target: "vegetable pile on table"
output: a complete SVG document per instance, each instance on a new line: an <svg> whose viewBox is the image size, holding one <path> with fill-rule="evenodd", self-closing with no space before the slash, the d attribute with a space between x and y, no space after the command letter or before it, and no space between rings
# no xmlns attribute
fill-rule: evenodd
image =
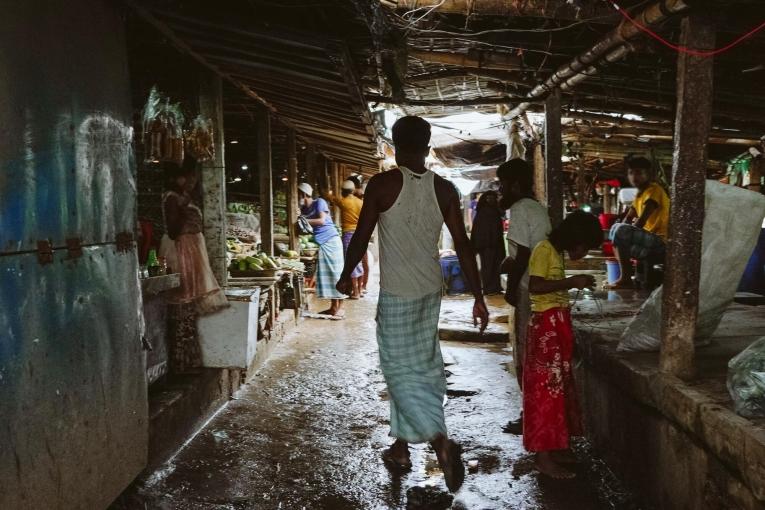
<svg viewBox="0 0 765 510"><path fill-rule="evenodd" d="M241 272L251 272L258 273L266 271L280 269L281 266L273 259L264 253L260 253L254 256L245 256L243 255L235 257L230 266L230 270Z"/></svg>

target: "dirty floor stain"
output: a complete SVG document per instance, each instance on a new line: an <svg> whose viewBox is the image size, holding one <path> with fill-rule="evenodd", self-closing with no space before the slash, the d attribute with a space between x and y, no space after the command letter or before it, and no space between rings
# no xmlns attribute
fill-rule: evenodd
<svg viewBox="0 0 765 510"><path fill-rule="evenodd" d="M624 491L602 463L591 456L586 444L580 443L575 450L581 460L576 481L548 481L534 472L531 460L522 447L521 438L501 433L501 426L520 412L520 401L513 375L507 371L513 359L504 344L442 342L450 389L445 408L450 434L462 444L468 472L463 488L450 499L433 452L425 445L412 446L413 471L398 477L389 472L379 458L382 449L389 444L387 393L378 365L374 317L376 296L371 294L360 301L349 303L345 322L307 320L282 343L268 363L192 441L161 469L134 484L113 507L120 509L181 509L185 510L242 509L330 509L335 510L441 508L470 509L535 509L562 510L637 509L634 499ZM455 303L447 303L444 308L454 314ZM472 302L462 299L468 315Z"/></svg>

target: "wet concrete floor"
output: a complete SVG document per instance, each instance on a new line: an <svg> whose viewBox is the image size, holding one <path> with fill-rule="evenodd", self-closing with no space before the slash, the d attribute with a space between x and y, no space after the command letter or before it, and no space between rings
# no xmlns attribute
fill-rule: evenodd
<svg viewBox="0 0 765 510"><path fill-rule="evenodd" d="M413 471L400 477L392 475L380 461L380 453L389 442L387 393L378 365L374 317L376 296L371 294L362 300L349 303L345 322L306 320L287 338L256 377L175 456L151 476L137 481L115 507L121 509L331 509L335 510L368 509L448 508L449 497L439 506L414 506L422 496L420 487L431 487L431 502L445 495L445 485L432 450L424 444L412 447ZM454 496L451 508L474 509L543 509L554 510L627 509L638 508L604 466L590 455L585 443L575 449L581 460L576 481L549 481L535 473L519 437L501 433L501 424L519 415L520 403L514 376L507 371L512 359L504 344L442 342L450 389L445 408L450 435L462 443L469 471L463 488ZM462 299L467 313L472 302ZM454 302L444 306L454 314Z"/></svg>

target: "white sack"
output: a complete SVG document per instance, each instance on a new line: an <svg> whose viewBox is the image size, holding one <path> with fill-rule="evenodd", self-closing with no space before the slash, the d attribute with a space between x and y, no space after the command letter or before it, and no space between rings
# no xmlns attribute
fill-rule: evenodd
<svg viewBox="0 0 765 510"><path fill-rule="evenodd" d="M759 237L763 218L765 214L765 196L744 189L707 180L705 194L705 216L702 241L701 273L699 291L699 313L697 321L696 341L701 343L708 342L718 326L726 309L732 302L746 266ZM622 336L618 349L622 351L657 351L660 346L662 287L652 293L635 318L628 326Z"/></svg>

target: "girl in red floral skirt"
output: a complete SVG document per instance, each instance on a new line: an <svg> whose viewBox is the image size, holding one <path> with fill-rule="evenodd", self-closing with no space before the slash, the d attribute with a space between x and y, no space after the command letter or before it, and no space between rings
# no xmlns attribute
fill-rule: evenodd
<svg viewBox="0 0 765 510"><path fill-rule="evenodd" d="M536 453L536 466L541 473L556 478L571 478L576 476L563 465L573 459L569 447L570 436L581 435L582 427L572 369L574 338L570 314L568 290L594 287L594 278L590 275L579 275L566 278L564 266L564 250L572 261L583 258L589 250L601 244L603 235L598 220L592 215L581 212L574 212L552 231L549 240L542 241L533 250L529 264L529 286L532 314L528 332L525 357L523 361L523 439L526 450Z"/></svg>

